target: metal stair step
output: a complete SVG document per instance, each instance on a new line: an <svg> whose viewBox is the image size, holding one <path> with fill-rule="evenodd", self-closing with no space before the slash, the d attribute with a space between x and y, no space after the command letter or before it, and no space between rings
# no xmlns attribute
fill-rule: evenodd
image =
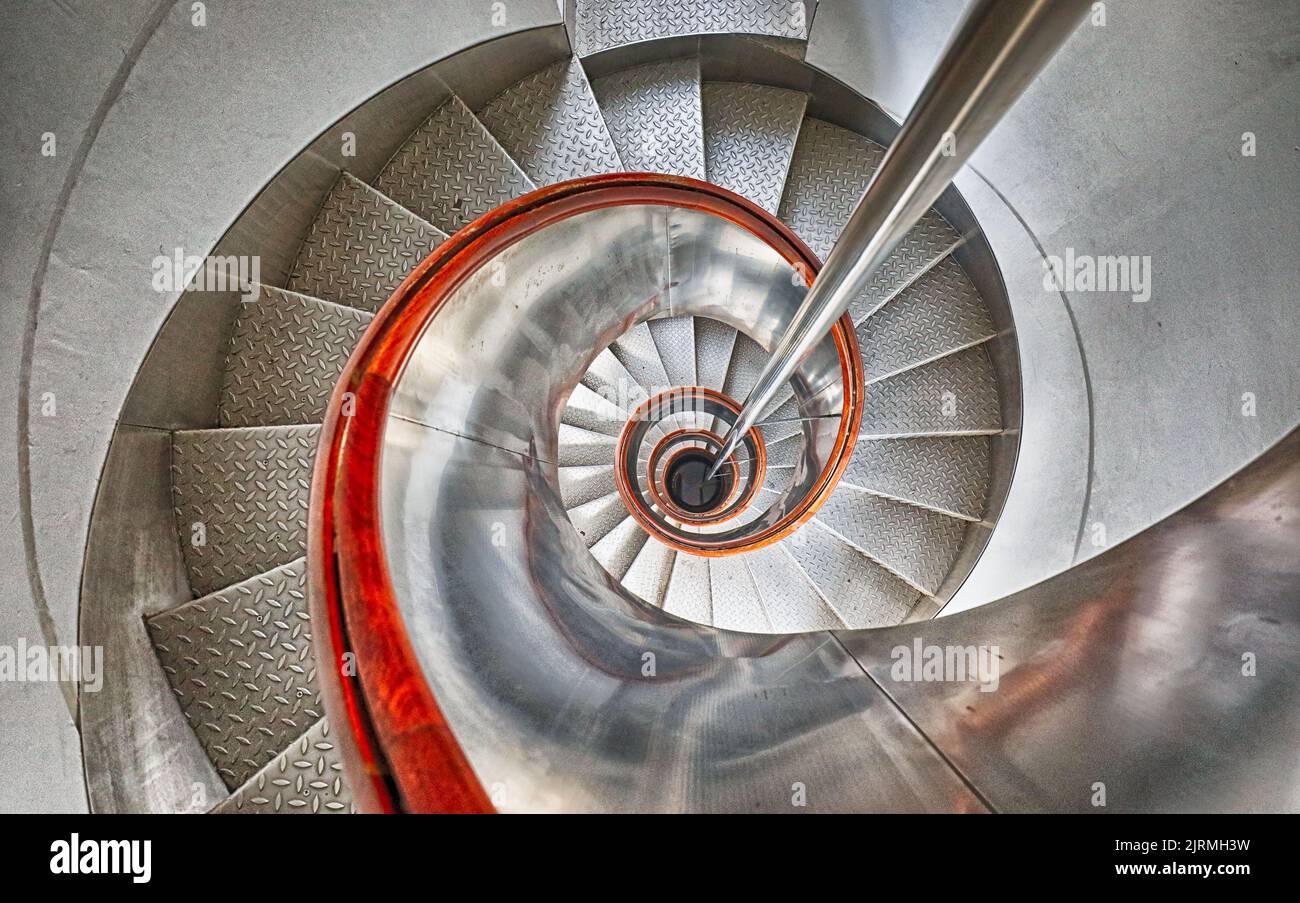
<svg viewBox="0 0 1300 903"><path fill-rule="evenodd" d="M368 312L274 288L262 286L255 301L244 303L239 309L226 361L218 420L224 427L321 423L331 395L349 357L374 315Z"/></svg>
<svg viewBox="0 0 1300 903"><path fill-rule="evenodd" d="M998 433L1002 428L996 376L984 346L976 346L893 376L873 385L864 400L860 436L877 438L925 435L986 435Z"/></svg>
<svg viewBox="0 0 1300 903"><path fill-rule="evenodd" d="M568 511L570 520L589 549L595 545L628 516L627 511L621 497L616 491L607 495L577 506Z"/></svg>
<svg viewBox="0 0 1300 903"><path fill-rule="evenodd" d="M543 186L575 178L623 170L612 138L581 66L575 57L553 64L525 78L492 99L478 113L479 118L535 185Z"/></svg>
<svg viewBox="0 0 1300 903"><path fill-rule="evenodd" d="M719 82L706 82L701 89L707 180L750 199L773 214L779 210L782 193L807 103L807 95L802 92L751 84Z"/></svg>
<svg viewBox="0 0 1300 903"><path fill-rule="evenodd" d="M239 788L226 800L212 810L214 814L351 814L355 811L350 790L345 779L340 751L332 739L328 719L322 718Z"/></svg>
<svg viewBox="0 0 1300 903"><path fill-rule="evenodd" d="M708 558L680 552L675 558L672 573L662 607L666 612L688 620L706 624L712 623L713 614L709 572L710 562Z"/></svg>
<svg viewBox="0 0 1300 903"><path fill-rule="evenodd" d="M557 442L558 452L558 467L578 466L587 466L601 464L612 467L617 447L617 438L561 423Z"/></svg>
<svg viewBox="0 0 1300 903"><path fill-rule="evenodd" d="M592 88L624 167L630 171L658 172L700 179L705 179L704 146L700 92L700 69L698 58L688 57L638 66L592 80Z"/></svg>
<svg viewBox="0 0 1300 903"><path fill-rule="evenodd" d="M761 597L743 555L733 555L710 559L710 592L712 603L713 625L723 629L762 633L770 632L772 628L764 612Z"/></svg>
<svg viewBox="0 0 1300 903"><path fill-rule="evenodd" d="M817 512L814 522L832 531L907 582L931 595L937 593L959 554L969 523L937 512L859 491L840 484Z"/></svg>
<svg viewBox="0 0 1300 903"><path fill-rule="evenodd" d="M376 189L450 235L494 208L533 189L533 184L486 128L458 97L453 96L427 119L397 151L374 182Z"/></svg>
<svg viewBox="0 0 1300 903"><path fill-rule="evenodd" d="M561 496L566 510L575 508L597 499L603 498L617 491L613 467L607 464L599 465L560 468L559 473Z"/></svg>
<svg viewBox="0 0 1300 903"><path fill-rule="evenodd" d="M446 234L346 172L335 184L308 232L285 287L291 291L371 312L378 310L410 272L447 238Z"/></svg>
<svg viewBox="0 0 1300 903"><path fill-rule="evenodd" d="M989 438L981 436L962 437L927 437L885 440L864 440L859 442L842 477L841 483L964 519L976 521L982 518L985 509L989 477L990 455Z"/></svg>
<svg viewBox="0 0 1300 903"><path fill-rule="evenodd" d="M997 334L990 315L974 286L956 261L947 257L875 314L863 320L856 330L864 365L864 376L867 382L873 382L952 352L986 341Z"/></svg>
<svg viewBox="0 0 1300 903"><path fill-rule="evenodd" d="M189 725L226 785L233 789L247 781L324 715L317 685L306 591L306 561L301 559L146 619L150 640Z"/></svg>
<svg viewBox="0 0 1300 903"><path fill-rule="evenodd" d="M577 0L575 14L575 43L578 53L584 56L621 45L674 36L713 33L745 33L806 40L813 4L793 4L787 0L709 0L705 2L683 2L679 0Z"/></svg>
<svg viewBox="0 0 1300 903"><path fill-rule="evenodd" d="M661 542L648 538L638 553L622 580L623 587L652 606L662 607L664 596L673 567L676 552Z"/></svg>
<svg viewBox="0 0 1300 903"><path fill-rule="evenodd" d="M917 591L840 539L814 525L800 530L782 542L807 576L812 580L827 603L847 627L855 629L896 625L904 619L920 595Z"/></svg>
<svg viewBox="0 0 1300 903"><path fill-rule="evenodd" d="M194 595L204 596L288 563L304 555L311 473L321 427L310 425L178 431L173 434L173 495L179 539Z"/></svg>
<svg viewBox="0 0 1300 903"><path fill-rule="evenodd" d="M792 158L779 214L824 262L883 158L885 148L847 129L813 118L805 119ZM932 209L922 217L850 305L849 313L855 323L862 321L959 243L958 233Z"/></svg>
<svg viewBox="0 0 1300 903"><path fill-rule="evenodd" d="M649 539L648 535L633 518L628 517L591 547L592 556L617 580L622 581L644 545Z"/></svg>
<svg viewBox="0 0 1300 903"><path fill-rule="evenodd" d="M744 557L760 593L765 614L773 630L779 633L841 628L846 626L826 602L783 542L747 553Z"/></svg>

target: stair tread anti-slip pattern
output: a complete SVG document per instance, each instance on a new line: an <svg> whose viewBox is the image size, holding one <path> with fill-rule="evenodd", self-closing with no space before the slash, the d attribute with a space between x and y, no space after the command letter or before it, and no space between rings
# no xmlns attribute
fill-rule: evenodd
<svg viewBox="0 0 1300 903"><path fill-rule="evenodd" d="M589 502L606 497L617 490L613 467L608 464L590 466L566 467L559 469L559 482L561 494L566 510L578 507Z"/></svg>
<svg viewBox="0 0 1300 903"><path fill-rule="evenodd" d="M532 190L534 185L487 129L458 97L453 96L416 130L398 150L374 182L378 190L448 234L454 233L477 218L503 204Z"/></svg>
<svg viewBox="0 0 1300 903"><path fill-rule="evenodd" d="M590 548L593 556L617 581L623 579L649 538L648 534L629 516Z"/></svg>
<svg viewBox="0 0 1300 903"><path fill-rule="evenodd" d="M925 509L862 492L841 484L817 512L814 521L832 531L908 582L932 595L937 592L956 559L969 523Z"/></svg>
<svg viewBox="0 0 1300 903"><path fill-rule="evenodd" d="M627 510L620 495L616 492L569 509L568 513L571 522L578 531L588 548L592 547L623 521L627 516Z"/></svg>
<svg viewBox="0 0 1300 903"><path fill-rule="evenodd" d="M198 598L286 564L305 554L310 478L321 427L313 425L182 431L173 434L173 497L178 531L192 590Z"/></svg>
<svg viewBox="0 0 1300 903"><path fill-rule="evenodd" d="M568 424L561 423L557 440L558 456L557 463L560 467L602 465L612 466L617 446L617 439L602 433L597 433Z"/></svg>
<svg viewBox="0 0 1300 903"><path fill-rule="evenodd" d="M333 390L349 357L374 315L365 311L263 286L255 300L240 305L226 362L220 403L219 422L224 427L237 427L321 423Z"/></svg>
<svg viewBox="0 0 1300 903"><path fill-rule="evenodd" d="M150 637L169 682L196 737L228 787L234 789L248 780L324 715L316 682L309 613L306 598L306 561L301 559L146 619Z"/></svg>
<svg viewBox="0 0 1300 903"><path fill-rule="evenodd" d="M807 95L802 92L751 84L716 82L705 82L701 91L705 139L705 162L708 180L748 198L775 215L779 209L783 188L807 103Z"/></svg>
<svg viewBox="0 0 1300 903"><path fill-rule="evenodd" d="M986 503L990 461L989 438L982 436L924 437L906 439L866 440L858 442L841 480L841 485L848 485L969 520L979 520L983 515Z"/></svg>
<svg viewBox="0 0 1300 903"><path fill-rule="evenodd" d="M743 556L728 556L710 559L710 590L713 624L723 629L762 633L770 632L771 626L764 612L758 589Z"/></svg>
<svg viewBox="0 0 1300 903"><path fill-rule="evenodd" d="M621 45L673 36L707 33L747 33L806 40L808 23L811 19L812 3L787 0L709 0L705 2L683 2L679 0L577 0L575 45L580 56L584 56Z"/></svg>
<svg viewBox="0 0 1300 903"><path fill-rule="evenodd" d="M628 414L601 395L589 389L580 383L571 393L562 414L562 422L567 425L616 438L620 435Z"/></svg>
<svg viewBox="0 0 1300 903"><path fill-rule="evenodd" d="M863 437L883 437L924 435L989 434L1000 432L1001 424L996 376L984 346L977 346L911 369L874 384L865 396L859 435Z"/></svg>
<svg viewBox="0 0 1300 903"><path fill-rule="evenodd" d="M478 113L481 120L535 185L542 186L580 177L619 171L623 168L613 141L587 79L575 57L551 65L527 77L489 101Z"/></svg>
<svg viewBox="0 0 1300 903"><path fill-rule="evenodd" d="M819 119L805 118L792 158L779 214L824 262L883 158L886 149L862 136ZM956 231L933 210L927 212L878 270L848 308L855 324L861 321L950 250L960 240Z"/></svg>
<svg viewBox="0 0 1300 903"><path fill-rule="evenodd" d="M622 579L623 587L652 606L661 607L673 568L676 552L662 543L647 539Z"/></svg>
<svg viewBox="0 0 1300 903"><path fill-rule="evenodd" d="M676 555L672 573L662 608L669 613L699 623L712 623L713 614L709 573L710 559L686 553L680 553Z"/></svg>
<svg viewBox="0 0 1300 903"><path fill-rule="evenodd" d="M653 395L671 388L674 384L670 380L652 333L647 323L643 322L634 326L617 339L610 347L610 351L648 394Z"/></svg>
<svg viewBox="0 0 1300 903"><path fill-rule="evenodd" d="M842 622L853 629L896 625L904 619L920 595L917 591L835 536L812 525L793 534L784 541L784 545Z"/></svg>
<svg viewBox="0 0 1300 903"><path fill-rule="evenodd" d="M864 366L864 378L870 383L951 352L989 339L997 333L989 312L970 280L955 260L948 256L876 313L863 321L856 330Z"/></svg>
<svg viewBox="0 0 1300 903"><path fill-rule="evenodd" d="M641 65L593 80L592 88L623 165L629 171L658 172L699 179L705 179L704 142L701 112L699 60L693 57Z"/></svg>
<svg viewBox="0 0 1300 903"><path fill-rule="evenodd" d="M746 554L744 558L759 590L766 616L774 632L785 632L843 628L847 625L826 605L825 601L786 547L787 540Z"/></svg>
<svg viewBox="0 0 1300 903"><path fill-rule="evenodd" d="M330 734L328 719L322 718L289 747L273 759L228 798L212 810L214 814L352 814L355 810L350 790L345 779L340 752Z"/></svg>
<svg viewBox="0 0 1300 903"><path fill-rule="evenodd" d="M377 311L409 273L448 236L351 175L344 172L331 190L307 235L285 287L291 291L371 312Z"/></svg>

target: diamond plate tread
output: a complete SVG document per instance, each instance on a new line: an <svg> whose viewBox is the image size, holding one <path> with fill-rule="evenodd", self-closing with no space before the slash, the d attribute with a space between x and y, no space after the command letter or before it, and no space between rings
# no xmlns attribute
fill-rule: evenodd
<svg viewBox="0 0 1300 903"><path fill-rule="evenodd" d="M561 495L566 511L616 492L617 490L613 467L609 465L593 465L595 466L565 467L559 469L559 480Z"/></svg>
<svg viewBox="0 0 1300 903"><path fill-rule="evenodd" d="M570 520L581 536L589 549L612 530L629 515L620 495L616 492L607 495L568 510Z"/></svg>
<svg viewBox="0 0 1300 903"><path fill-rule="evenodd" d="M958 556L969 522L915 506L869 494L841 484L817 512L814 522L829 529L908 582L930 594L936 593Z"/></svg>
<svg viewBox="0 0 1300 903"><path fill-rule="evenodd" d="M698 58L692 57L641 65L594 80L591 85L624 167L631 171L658 172L700 179L705 179L704 145L700 93L700 70Z"/></svg>
<svg viewBox="0 0 1300 903"><path fill-rule="evenodd" d="M662 608L670 614L701 624L712 624L713 613L710 584L710 558L680 552L676 557Z"/></svg>
<svg viewBox="0 0 1300 903"><path fill-rule="evenodd" d="M851 131L815 118L805 118L793 151L779 215L809 246L821 259L825 260L884 156L883 147Z"/></svg>
<svg viewBox="0 0 1300 903"><path fill-rule="evenodd" d="M723 629L760 633L771 632L772 628L763 610L763 605L753 578L742 555L732 555L710 559L710 590L712 603L713 625Z"/></svg>
<svg viewBox="0 0 1300 903"><path fill-rule="evenodd" d="M560 424L557 443L559 467L588 466L601 464L612 467L617 449L617 439L604 434L596 433L566 424Z"/></svg>
<svg viewBox="0 0 1300 903"><path fill-rule="evenodd" d="M750 337L742 333L737 333L723 389L725 394L742 404L752 389L770 356L766 350Z"/></svg>
<svg viewBox="0 0 1300 903"><path fill-rule="evenodd" d="M625 44L667 37L708 33L746 33L807 40L807 22L811 19L811 4L781 0L708 0L704 2L684 2L680 0L578 0L576 11L576 45L578 53L583 56Z"/></svg>
<svg viewBox="0 0 1300 903"><path fill-rule="evenodd" d="M889 626L902 623L921 594L834 535L818 528L815 524L787 537L783 544L820 591L828 604L847 626L854 629Z"/></svg>
<svg viewBox="0 0 1300 903"><path fill-rule="evenodd" d="M767 467L784 467L791 468L796 466L802 456L804 447L803 436L795 435L776 442L769 442L767 450Z"/></svg>
<svg viewBox="0 0 1300 903"><path fill-rule="evenodd" d="M371 312L378 310L410 272L448 236L351 175L344 172L331 191L309 230L286 285L288 290Z"/></svg>
<svg viewBox="0 0 1300 903"><path fill-rule="evenodd" d="M636 325L622 335L610 346L610 350L628 372L641 386L651 396L674 386L668 375L653 336L647 323L642 322Z"/></svg>
<svg viewBox="0 0 1300 903"><path fill-rule="evenodd" d="M302 559L146 619L150 637L169 682L194 733L228 788L234 789L251 777L324 715L316 682L310 619L306 598L306 561Z"/></svg>
<svg viewBox="0 0 1300 903"><path fill-rule="evenodd" d="M628 415L649 397L645 390L635 379L607 347L593 361L581 379L581 384L622 409Z"/></svg>
<svg viewBox="0 0 1300 903"><path fill-rule="evenodd" d="M791 391L790 396L770 413L758 425L766 444L772 446L802 431L802 423L800 419L803 415L800 410L798 400Z"/></svg>
<svg viewBox="0 0 1300 903"><path fill-rule="evenodd" d="M765 614L774 632L788 633L841 628L846 626L827 604L809 578L784 546L786 541L743 554L743 558L753 577L762 599Z"/></svg>
<svg viewBox="0 0 1300 903"><path fill-rule="evenodd" d="M881 437L919 435L992 434L1002 430L996 376L985 348L978 346L904 372L872 385L864 400L860 437Z"/></svg>
<svg viewBox="0 0 1300 903"><path fill-rule="evenodd" d="M226 359L219 413L219 424L228 427L321 423L334 387L350 355L373 317L369 312L263 286L256 301L242 304L235 322L234 333Z"/></svg>
<svg viewBox="0 0 1300 903"><path fill-rule="evenodd" d="M826 259L883 157L885 148L846 129L810 117L804 121L791 163L779 214L822 260ZM932 209L922 217L850 305L849 312L855 323L862 321L960 241L957 232Z"/></svg>
<svg viewBox="0 0 1300 903"><path fill-rule="evenodd" d="M985 509L989 476L990 447L988 437L932 437L885 440L866 440L858 442L840 484L850 485L916 505L970 520L981 520Z"/></svg>
<svg viewBox="0 0 1300 903"><path fill-rule="evenodd" d="M673 386L698 386L697 378L694 318L688 315L672 317L663 317L647 321L646 325L650 332L666 375Z"/></svg>
<svg viewBox="0 0 1300 903"><path fill-rule="evenodd" d="M731 326L709 318L694 317L694 343L696 358L696 376L698 385L720 392L724 390L727 371L738 331Z"/></svg>
<svg viewBox="0 0 1300 903"><path fill-rule="evenodd" d="M297 740L222 803L212 810L214 814L351 814L355 812L351 792L346 782L340 753L330 735L328 720L322 718Z"/></svg>
<svg viewBox="0 0 1300 903"><path fill-rule="evenodd" d="M746 197L775 214L780 207L782 193L807 103L807 95L801 92L759 85L721 82L706 82L701 89L707 180Z"/></svg>
<svg viewBox="0 0 1300 903"><path fill-rule="evenodd" d="M645 544L648 540L648 535L630 515L591 548L591 553L607 572L618 580L622 580Z"/></svg>
<svg viewBox="0 0 1300 903"><path fill-rule="evenodd" d="M205 596L288 563L305 554L310 478L321 427L313 425L178 431L173 434L173 498L179 535L191 586L196 596Z"/></svg>
<svg viewBox="0 0 1300 903"><path fill-rule="evenodd" d="M864 320L856 330L867 382L873 382L960 349L989 339L997 333L990 315L974 286L954 259L946 258L877 313Z"/></svg>
<svg viewBox="0 0 1300 903"><path fill-rule="evenodd" d="M574 389L567 402L562 415L562 423L592 432L618 437L627 419L627 414L605 398L580 383Z"/></svg>
<svg viewBox="0 0 1300 903"><path fill-rule="evenodd" d="M947 257L962 240L957 232L934 210L930 210L914 226L871 278L866 287L855 296L848 309L849 314L855 324L860 324L902 291Z"/></svg>
<svg viewBox="0 0 1300 903"><path fill-rule="evenodd" d="M373 183L378 190L435 226L450 234L500 205L533 190L533 184L486 128L458 97L453 96L416 130L398 150Z"/></svg>
<svg viewBox="0 0 1300 903"><path fill-rule="evenodd" d="M673 567L676 552L659 541L647 538L627 572L622 579L622 584L626 590L653 606L662 607L664 597Z"/></svg>
<svg viewBox="0 0 1300 903"><path fill-rule="evenodd" d="M549 66L523 79L488 102L477 115L535 185L542 186L579 177L619 171L623 168L612 138L583 70L575 57Z"/></svg>

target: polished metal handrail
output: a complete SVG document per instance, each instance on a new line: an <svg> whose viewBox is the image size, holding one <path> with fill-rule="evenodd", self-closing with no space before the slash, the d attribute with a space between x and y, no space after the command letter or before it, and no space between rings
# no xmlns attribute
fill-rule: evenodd
<svg viewBox="0 0 1300 903"><path fill-rule="evenodd" d="M756 422L781 385L788 380L805 355L823 337L911 229L937 199L978 146L1067 39L1092 4L1089 0L975 0L955 33L797 313L745 401L707 475L710 480Z"/></svg>

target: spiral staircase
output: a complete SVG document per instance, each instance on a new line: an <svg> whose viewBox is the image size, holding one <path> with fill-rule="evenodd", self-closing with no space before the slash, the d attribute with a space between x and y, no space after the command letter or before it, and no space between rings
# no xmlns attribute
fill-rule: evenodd
<svg viewBox="0 0 1300 903"><path fill-rule="evenodd" d="M929 621L974 572L1005 507L1020 441L1021 351L996 256L956 188L929 210L850 307L839 334L777 394L728 473L725 495L692 510L674 477L693 454L715 450L882 159L897 125L877 106L803 62L813 4L738 0L712 4L571 2L565 39L492 40L432 69L437 91L416 75L364 104L353 117L382 116L397 103L416 128L305 187L296 175L349 124L336 124L232 226L236 249L261 254L243 238L275 224L272 275L214 313L207 293L187 292L136 379L135 400L177 377L187 338L204 335L219 358L211 423L171 430L165 446L176 553L185 585L176 604L117 620L141 687L163 687L175 700L165 756L149 764L151 790L104 794L102 806L222 812L347 813L357 809L337 733L327 716L320 633L307 597L322 431L354 352L386 305L428 276L421 270L492 214L621 172L683 191L706 191L813 261L806 267L682 207L655 214L649 230L665 233L661 292L585 331L576 301L571 332L558 338L535 319L549 270L517 255L479 273L521 312L514 320L455 312L421 338L421 366L450 382L471 378L473 349L505 347L503 333L547 346L564 365L545 375L550 432L534 447L517 446L507 424L394 414L382 467L403 469L402 497L414 508L460 511L459 527L397 514L384 546L403 562L426 540L445 577L393 563L403 602L437 596L448 610L412 615L414 643L425 637L435 693L448 719L497 809L768 809L744 763L788 797L789 772L843 788L866 766L897 776L906 731L857 694L858 630ZM580 675L543 650L545 633L523 605L487 616L467 586L478 579L484 596L527 584L555 605L551 618L594 671ZM998 807L936 757L888 807L960 810ZM140 738L116 726L86 740L91 786L112 784L115 764L140 755ZM627 713L619 723L552 732L541 712L580 711L582 699L621 699ZM675 692L633 684L604 629L630 649L654 648ZM548 259L574 298L597 291L577 280L585 259L579 246ZM614 773L634 760L659 775L684 767L680 791ZM311 217L277 223L274 207L287 192L314 198ZM91 562L130 559L108 528L92 532ZM871 723L869 749L837 761L831 749L853 743L852 718ZM844 791L831 808L882 808L880 789ZM521 749L538 737L562 745L567 760L540 744L522 767L492 744ZM491 587L489 547L524 544ZM677 391L694 401L646 416L646 406ZM549 666L554 683L532 700L520 690ZM479 678L454 650L473 650L496 676ZM604 607L577 605L548 582L586 591ZM612 242L599 246L631 272L642 262ZM531 508L520 520L509 495L517 477ZM508 665L513 641L542 663ZM585 729L607 760L575 750ZM202 308L217 326L189 327ZM483 683L504 687L485 705Z"/></svg>

